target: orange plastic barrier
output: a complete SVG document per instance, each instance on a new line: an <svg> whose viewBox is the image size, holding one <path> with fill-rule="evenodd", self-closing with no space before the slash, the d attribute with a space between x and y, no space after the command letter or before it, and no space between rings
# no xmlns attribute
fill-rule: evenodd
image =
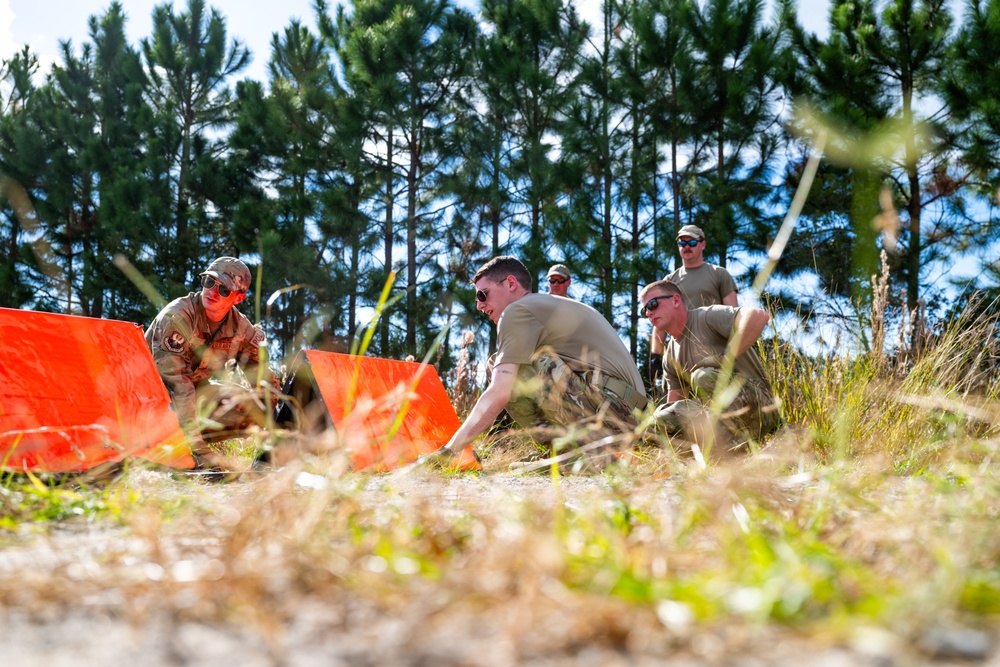
<svg viewBox="0 0 1000 667"><path fill-rule="evenodd" d="M133 323L0 308L0 469L22 471L81 472L103 462L121 460L126 456L138 456L177 468L194 468L189 448L139 326Z"/></svg>
<svg viewBox="0 0 1000 667"><path fill-rule="evenodd" d="M433 452L448 441L461 424L435 368L423 364L310 350L299 353L293 363L291 384L299 387L285 390L304 404L304 412L321 405L321 419L336 429L339 439L349 450L353 469L361 471L387 471L415 460L420 454ZM455 461L462 470L482 469L468 446ZM287 414L290 406L279 406L279 422L283 409ZM313 422L318 417L313 409Z"/></svg>

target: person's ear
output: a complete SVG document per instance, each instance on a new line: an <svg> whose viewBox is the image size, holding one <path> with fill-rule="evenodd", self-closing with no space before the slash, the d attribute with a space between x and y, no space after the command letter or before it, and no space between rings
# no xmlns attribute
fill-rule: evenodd
<svg viewBox="0 0 1000 667"><path fill-rule="evenodd" d="M236 300L235 303L236 304L242 303L246 298L246 293L241 293Z"/></svg>

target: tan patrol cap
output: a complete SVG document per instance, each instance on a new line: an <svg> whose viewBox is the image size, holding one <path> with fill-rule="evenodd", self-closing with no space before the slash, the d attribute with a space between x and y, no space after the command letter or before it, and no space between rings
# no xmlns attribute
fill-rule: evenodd
<svg viewBox="0 0 1000 667"><path fill-rule="evenodd" d="M547 276L558 275L568 279L572 277L569 270L565 265L561 264L555 264L548 269Z"/></svg>
<svg viewBox="0 0 1000 667"><path fill-rule="evenodd" d="M706 239L704 233L698 226L689 224L681 227L677 234L677 238L680 238L684 236L688 236L702 240Z"/></svg>
<svg viewBox="0 0 1000 667"><path fill-rule="evenodd" d="M244 293L248 291L251 281L251 274L249 269L243 261L233 257L223 256L214 260L205 271L199 274L213 276L232 291Z"/></svg>

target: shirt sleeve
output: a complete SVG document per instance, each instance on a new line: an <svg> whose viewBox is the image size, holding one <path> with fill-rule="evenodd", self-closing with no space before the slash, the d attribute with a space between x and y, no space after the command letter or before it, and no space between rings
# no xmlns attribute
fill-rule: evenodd
<svg viewBox="0 0 1000 667"><path fill-rule="evenodd" d="M264 335L263 330L254 326L248 321L244 321L241 326L240 335L241 344L236 358L238 363L241 368L249 365L255 365L259 363L259 345L264 339Z"/></svg>
<svg viewBox="0 0 1000 667"><path fill-rule="evenodd" d="M502 315L498 324L498 349L495 361L496 366L503 363L524 364L530 363L531 359L538 347L544 328L541 322L526 308L514 302L508 306Z"/></svg>
<svg viewBox="0 0 1000 667"><path fill-rule="evenodd" d="M732 334L735 324L736 317L739 311L739 307L723 306L713 306L707 309L705 321L709 328L718 336L724 347L728 342Z"/></svg>
<svg viewBox="0 0 1000 667"><path fill-rule="evenodd" d="M719 292L719 302L721 305L723 299L731 293L737 291L737 286L735 280L728 270L724 269L720 269Z"/></svg>
<svg viewBox="0 0 1000 667"><path fill-rule="evenodd" d="M195 417L195 387L190 377L194 356L194 352L190 340L192 329L180 314L171 313L157 318L151 326L150 345L152 355L161 378L171 394L171 401L182 425Z"/></svg>
<svg viewBox="0 0 1000 667"><path fill-rule="evenodd" d="M248 322L246 327L241 332L242 343L236 358L238 365L243 369L245 377L256 386L260 363L260 344L266 339L262 329L253 325ZM278 376L268 367L264 371L263 380L274 385L278 384Z"/></svg>

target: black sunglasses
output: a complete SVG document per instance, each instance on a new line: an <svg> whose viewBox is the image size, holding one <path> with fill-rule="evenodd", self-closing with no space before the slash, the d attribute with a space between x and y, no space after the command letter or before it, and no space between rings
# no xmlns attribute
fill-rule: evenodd
<svg viewBox="0 0 1000 667"><path fill-rule="evenodd" d="M210 275L202 275L201 285L206 290L210 290L217 285L217 291L220 297L227 298L233 293L233 291L217 279ZM241 295L243 292L239 292Z"/></svg>
<svg viewBox="0 0 1000 667"><path fill-rule="evenodd" d="M650 299L640 308L640 317L646 317L648 313L656 310L660 304L661 300L667 299L678 295L677 294L655 297Z"/></svg>
<svg viewBox="0 0 1000 667"><path fill-rule="evenodd" d="M548 282L551 284L564 284L569 279L565 278L561 278L554 276L548 278Z"/></svg>
<svg viewBox="0 0 1000 667"><path fill-rule="evenodd" d="M679 247L695 247L702 239L694 239L682 240L678 239L677 243Z"/></svg>

